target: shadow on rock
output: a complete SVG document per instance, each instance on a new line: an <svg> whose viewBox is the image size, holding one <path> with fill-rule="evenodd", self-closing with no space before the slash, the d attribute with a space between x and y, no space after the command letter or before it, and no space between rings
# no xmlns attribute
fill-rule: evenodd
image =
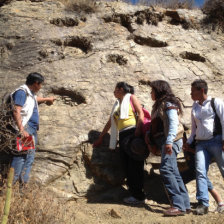
<svg viewBox="0 0 224 224"><path fill-rule="evenodd" d="M118 148L115 150L111 150L108 148L109 142L109 134L105 136L103 142L101 146L93 149L92 143L97 139L100 134L101 133L93 130L89 132L89 143L85 145L83 152L83 156L88 178L93 177L93 184L91 184L87 192L86 196L89 203L119 203L123 204L123 198L130 195L129 194L125 184L124 172L123 170ZM169 203L162 180L159 174L154 173L152 168L150 172L145 171L145 190L148 201L149 200L155 201L157 203L169 204Z"/></svg>
<svg viewBox="0 0 224 224"><path fill-rule="evenodd" d="M165 187L163 183L161 175L154 172L154 171L152 167L149 173L145 173L145 183L144 187L147 199L150 200L154 201L155 203L164 204L168 204L170 203L167 195Z"/></svg>
<svg viewBox="0 0 224 224"><path fill-rule="evenodd" d="M124 175L118 149L114 150L110 150L108 147L109 143L109 134L105 135L102 145L98 147L94 148L92 144L99 136L100 132L93 130L89 132L89 142L84 146L83 155L84 162L88 178L93 177L93 184L91 184L87 192L86 196L89 203L105 203L109 202L110 203L118 202L127 194L127 190L121 185L124 183Z"/></svg>

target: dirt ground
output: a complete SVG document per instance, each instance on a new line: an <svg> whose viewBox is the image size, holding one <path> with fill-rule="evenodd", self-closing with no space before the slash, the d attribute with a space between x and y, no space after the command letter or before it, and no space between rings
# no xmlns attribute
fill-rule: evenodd
<svg viewBox="0 0 224 224"><path fill-rule="evenodd" d="M74 215L70 223L85 224L136 224L164 224L162 223L171 224L186 224L190 223L195 224L195 223L206 224L224 224L224 213L222 214L216 212L216 202L210 195L210 202L209 213L202 216L198 216L194 214L195 207L197 202L195 197L196 193L196 181L194 180L190 182L186 185L188 190L192 208L192 213L177 217L163 217L163 211L170 207L169 202L164 190L160 176L156 170L154 175L149 177L146 176L145 189L147 200L146 204L135 206L125 205L122 201L123 197L127 196L127 192L125 188L106 192L105 195L99 195L92 200L82 199L75 202L68 202L72 207L73 213ZM215 188L224 199L224 182L216 165L214 163L210 165L209 177Z"/></svg>
<svg viewBox="0 0 224 224"><path fill-rule="evenodd" d="M86 200L79 200L76 204L72 203L74 214L73 218L72 223L83 224L138 224L162 224L164 223L169 224L188 223L224 224L224 214L222 214L211 212L205 215L201 216L197 216L193 214L189 214L184 216L174 217L163 217L163 210L170 206L166 204L158 204L152 201L148 201L147 204L139 206L128 206L123 204L93 203L87 203Z"/></svg>
<svg viewBox="0 0 224 224"><path fill-rule="evenodd" d="M126 189L114 191L108 191L105 196L99 195L99 200L96 198L92 200L83 199L76 202L67 202L72 203L72 207L74 210L72 223L83 224L159 224L164 224L162 223L171 224L186 224L190 223L195 224L195 223L206 224L224 224L224 213L220 214L216 212L216 202L210 195L210 202L209 213L202 216L198 216L194 214L195 207L197 202L195 197L196 193L196 181L194 180L190 182L186 185L188 190L192 208L192 213L177 217L164 217L162 212L170 206L158 170L155 170L154 175L146 176L145 179L145 190L147 198L147 201L145 205L132 206L126 205L122 202L123 197L127 195ZM215 188L224 199L224 182L215 163L210 165L210 169L208 175Z"/></svg>
<svg viewBox="0 0 224 224"><path fill-rule="evenodd" d="M90 196L90 195L85 198L69 200L57 196L51 192L48 192L46 188L35 187L31 184L31 189L27 191L25 195L18 194L18 189L13 188L12 200L9 220L9 224L19 223L34 224L91 224L164 224L186 224L190 223L194 224L198 223L203 224L224 224L224 213L220 214L216 212L216 204L213 198L210 196L210 202L209 213L202 216L198 216L193 213L197 202L195 198L196 191L195 186L196 184L194 179L186 185L188 190L193 212L184 216L172 217L163 217L163 211L169 207L169 201L166 194L158 171L155 171L155 173L145 176L145 189L147 200L145 204L133 206L127 205L122 202L123 197L128 196L128 192L124 185ZM217 164L211 164L209 172L209 177L219 194L224 198L224 183L216 165ZM2 217L6 190L3 186L0 197L0 220Z"/></svg>
<svg viewBox="0 0 224 224"><path fill-rule="evenodd" d="M224 214L214 213L216 212L211 211L207 214L202 216L197 216L192 213L184 216L174 217L164 217L163 214L164 209L168 208L170 206L167 204L159 204L152 200L148 200L146 204L142 205L134 206L127 205L120 203L92 203L85 199L80 199L76 201L68 201L62 204L60 204L59 209L67 212L63 212L63 218L58 221L58 219L53 219L51 218L46 220L46 216L42 219L38 218L41 222L31 220L33 218L27 219L29 218L21 218L22 211L10 216L13 217L13 220L9 220L9 223L22 223L31 224L35 223L48 224L65 224L63 223L70 224L164 224L162 223L171 224L186 224L190 223L194 224L198 223L203 224L224 224ZM25 208L23 216L27 216L27 210ZM0 196L1 206L1 210L3 209L1 197ZM50 211L51 214L55 214L55 218L58 215ZM27 203L26 199L23 199L23 202ZM36 206L36 210L40 210L40 208Z"/></svg>

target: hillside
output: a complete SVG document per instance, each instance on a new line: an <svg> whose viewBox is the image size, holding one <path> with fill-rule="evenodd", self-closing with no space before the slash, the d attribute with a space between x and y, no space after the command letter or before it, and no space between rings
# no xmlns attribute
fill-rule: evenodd
<svg viewBox="0 0 224 224"><path fill-rule="evenodd" d="M95 205L89 203L85 210L79 212L86 216L77 223L165 223L160 212L148 211L143 208L134 209L123 205L111 205L119 201L126 194L124 188L120 186L123 182L123 175L118 152L112 152L108 150L108 137L101 148L93 149L91 144L99 134L107 120L114 100L113 91L117 81L126 81L135 87L137 96L147 109L151 110L152 102L150 96L149 82L158 79L167 80L171 85L175 94L180 98L184 108L184 115L181 121L190 129L190 113L192 102L190 95L190 84L194 79L203 78L209 83L209 95L223 98L224 70L224 34L202 27L201 23L205 16L200 10L172 9L155 8L143 6L135 6L121 2L113 2L97 1L94 10L79 9L66 5L59 1L47 1L12 1L0 7L0 96L12 90L24 82L28 73L35 71L45 76L46 80L40 96L54 95L57 99L54 106L40 105L40 124L38 149L32 172L32 180L52 190L65 198L82 200L80 205L86 206L83 200L105 203L110 203ZM151 207L161 211L161 206L168 206L166 196L161 185L158 175L158 171L155 167L159 162L159 158L150 157L145 167L146 173L146 190ZM178 218L178 222L189 223L212 223L220 223L217 215L210 214L209 220L197 218L193 215ZM212 166L210 176L213 183L224 197L223 182L216 166ZM195 203L195 181L188 184L191 200ZM108 211L113 208L123 217L119 219L108 218ZM215 204L212 200L211 211L215 210ZM180 157L180 166L184 166L184 160ZM171 219L166 219L166 223L176 223ZM158 189L153 193L155 188L154 183L158 183ZM147 220L150 216L155 217L152 222ZM134 221L130 220L130 215L135 216ZM154 207L153 201L159 202ZM89 216L93 221L89 222Z"/></svg>

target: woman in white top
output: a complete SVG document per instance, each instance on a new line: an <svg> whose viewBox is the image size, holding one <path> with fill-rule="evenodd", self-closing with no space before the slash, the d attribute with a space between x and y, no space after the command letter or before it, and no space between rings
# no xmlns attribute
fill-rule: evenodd
<svg viewBox="0 0 224 224"><path fill-rule="evenodd" d="M94 143L94 147L101 145L104 136L109 130L111 128L110 146L111 150L116 148L117 138L117 132L119 132L119 149L122 162L127 180L128 189L130 193L130 197L125 198L124 201L126 203L133 204L142 203L145 199L145 195L143 189L144 164L144 160L138 161L130 157L125 151L125 145L123 140L130 135L141 136L141 127L144 117L141 105L134 94L134 88L128 84L124 82L117 82L114 92L114 95L117 99L112 109L111 115L108 120L102 132L99 137ZM136 122L135 112L138 114L138 118ZM135 110L134 112L132 108L131 101Z"/></svg>

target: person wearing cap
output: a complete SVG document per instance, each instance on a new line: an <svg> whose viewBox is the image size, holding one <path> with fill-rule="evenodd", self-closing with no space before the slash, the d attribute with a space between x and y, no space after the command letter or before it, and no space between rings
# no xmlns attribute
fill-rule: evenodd
<svg viewBox="0 0 224 224"><path fill-rule="evenodd" d="M127 181L128 189L131 196L124 198L124 202L129 204L133 204L144 203L145 199L145 194L143 189L144 169L144 160L142 155L136 155L136 157L132 157L136 149L136 142L138 145L139 142L132 141L136 137L141 135L141 126L143 122L144 116L141 105L138 100L134 94L134 88L128 84L124 82L117 82L114 92L114 95L117 99L112 109L112 111L108 121L105 126L98 139L94 142L93 147L96 147L102 144L103 138L107 132L111 129L110 143L109 148L111 149L115 149L117 144L117 138L119 132L119 150ZM138 115L137 121L133 110L132 104ZM128 152L132 150L134 151L131 154Z"/></svg>
<svg viewBox="0 0 224 224"><path fill-rule="evenodd" d="M15 122L15 129L20 132L21 138L25 139L32 135L35 140L35 145L37 141L37 131L39 128L39 116L38 103L45 103L49 105L53 104L55 98L51 97L45 98L36 96L36 94L41 88L44 81L44 77L40 74L35 72L29 74L26 79L26 83L15 90L11 93L11 97L13 106L13 115ZM11 166L14 170L14 177L13 181L14 185L18 180L21 186L25 186L28 182L31 169L32 165L34 161L35 153L35 148L30 150L25 154L19 153L13 156Z"/></svg>
<svg viewBox="0 0 224 224"><path fill-rule="evenodd" d="M161 156L160 173L172 204L170 208L164 211L164 216L176 216L183 215L191 211L190 204L189 196L187 192L186 188L180 175L177 164L177 155L180 151L182 147L183 143L182 139L183 133L183 127L180 123L178 114L182 114L182 108L179 99L174 95L168 82L161 80L157 80L150 83L151 89L151 97L154 102L151 115L152 120L151 123L151 128L149 134L148 142L149 147L154 148L154 146L160 150Z"/></svg>

